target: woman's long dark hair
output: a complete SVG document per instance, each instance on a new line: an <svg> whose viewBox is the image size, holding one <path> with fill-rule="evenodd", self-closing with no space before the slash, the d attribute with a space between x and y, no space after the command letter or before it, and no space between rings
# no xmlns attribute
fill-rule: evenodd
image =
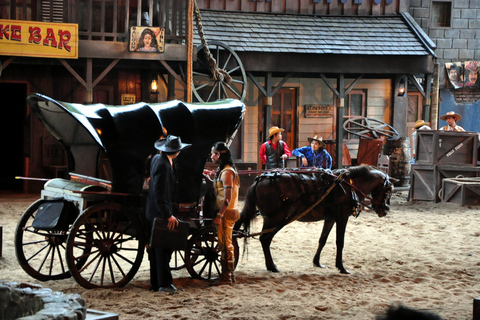
<svg viewBox="0 0 480 320"><path fill-rule="evenodd" d="M219 152L220 154L219 161L219 165L216 173L215 178L218 178L218 176L221 171L226 165L230 165L232 167L236 170L236 168L234 164L232 159L230 150L228 146L223 142L217 142L213 145L213 149Z"/></svg>

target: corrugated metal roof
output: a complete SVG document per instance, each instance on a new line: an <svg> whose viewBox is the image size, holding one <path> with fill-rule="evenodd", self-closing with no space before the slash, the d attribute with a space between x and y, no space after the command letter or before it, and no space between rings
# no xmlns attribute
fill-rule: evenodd
<svg viewBox="0 0 480 320"><path fill-rule="evenodd" d="M429 39L421 39L422 34L420 28L409 24L403 16L322 16L258 13L219 11L201 10L201 16L204 33L207 41L211 40L222 41L236 51L284 53L362 55L407 55L418 56L431 55L433 51L427 46ZM195 44L201 43L195 26L194 37Z"/></svg>

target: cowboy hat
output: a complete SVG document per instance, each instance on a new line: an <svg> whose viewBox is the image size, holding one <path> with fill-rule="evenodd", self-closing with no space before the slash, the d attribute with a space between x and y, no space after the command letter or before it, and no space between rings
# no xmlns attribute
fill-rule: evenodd
<svg viewBox="0 0 480 320"><path fill-rule="evenodd" d="M191 144L181 142L181 138L174 135L168 135L166 138L162 138L156 141L154 145L156 149L164 152L173 153L178 152L187 147L191 146Z"/></svg>
<svg viewBox="0 0 480 320"><path fill-rule="evenodd" d="M452 116L454 118L455 122L457 122L461 120L462 116L460 114L456 114L454 111L450 111L448 112L444 115L440 117L441 120L446 121L446 118L450 116Z"/></svg>
<svg viewBox="0 0 480 320"><path fill-rule="evenodd" d="M321 148L325 148L326 146L326 145L323 141L322 137L317 135L313 136L315 137L308 137L308 142L311 143L313 141L317 141L320 145Z"/></svg>
<svg viewBox="0 0 480 320"><path fill-rule="evenodd" d="M276 126L272 126L269 130L269 133L268 138L269 138L279 132L281 132L285 131L285 130Z"/></svg>
<svg viewBox="0 0 480 320"><path fill-rule="evenodd" d="M479 71L478 62L476 61L472 61L468 63L465 68L470 71L474 72L478 72Z"/></svg>
<svg viewBox="0 0 480 320"><path fill-rule="evenodd" d="M417 128L427 125L425 126L429 126L429 123L428 123L423 120L418 120L415 122L414 129L418 129Z"/></svg>

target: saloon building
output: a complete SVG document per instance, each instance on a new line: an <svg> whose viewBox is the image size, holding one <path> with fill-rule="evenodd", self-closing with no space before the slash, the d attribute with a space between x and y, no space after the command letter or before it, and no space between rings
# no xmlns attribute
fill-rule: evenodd
<svg viewBox="0 0 480 320"><path fill-rule="evenodd" d="M420 1L408 0L269 0L180 0L64 1L60 0L30 1L7 0L0 2L0 89L3 99L3 118L9 119L1 129L4 137L2 143L4 165L0 170L0 190L36 191L42 186L32 181L13 180L14 176L44 177L49 178L69 174L63 148L29 112L25 99L29 93L40 93L60 101L88 104L95 103L118 105L140 102L162 102L176 99L189 102L207 102L226 97L243 100L247 107L244 122L232 144L233 156L246 168L261 168L258 151L272 125L284 128L284 139L291 149L305 145L309 136L319 135L330 143L335 166L355 164L362 155L359 145L361 135L396 131L400 137L408 138L415 121L422 118L435 124L442 109L439 97L445 98L444 88L449 91L443 63L450 59L443 36L450 35L450 46L459 45L455 35L462 37L464 45L469 47L480 27L469 25L476 33L465 33L455 18L473 17L468 9L472 9L479 18L479 8L472 8L474 1L432 1L426 10ZM139 47L144 29L150 29L157 43L152 52ZM366 132L351 130L356 125L345 122L356 117L369 118ZM478 52L474 50L472 56L464 57L468 51L458 50L458 59L473 60ZM108 178L101 165L104 160L99 158L97 177ZM447 17L451 25L433 26ZM443 60L439 63L437 52L440 48ZM210 68L212 61L214 57L217 68Z"/></svg>

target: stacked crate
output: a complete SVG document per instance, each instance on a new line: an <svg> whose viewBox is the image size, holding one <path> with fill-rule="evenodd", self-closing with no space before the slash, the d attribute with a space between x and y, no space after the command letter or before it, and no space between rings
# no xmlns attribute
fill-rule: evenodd
<svg viewBox="0 0 480 320"><path fill-rule="evenodd" d="M432 130L418 130L417 135L416 158L415 163L412 167L411 178L411 200L425 200L438 202L442 200L442 196L441 192L443 179L447 178L468 177L480 177L480 168L477 164L478 140L478 134L475 132L456 132Z"/></svg>

